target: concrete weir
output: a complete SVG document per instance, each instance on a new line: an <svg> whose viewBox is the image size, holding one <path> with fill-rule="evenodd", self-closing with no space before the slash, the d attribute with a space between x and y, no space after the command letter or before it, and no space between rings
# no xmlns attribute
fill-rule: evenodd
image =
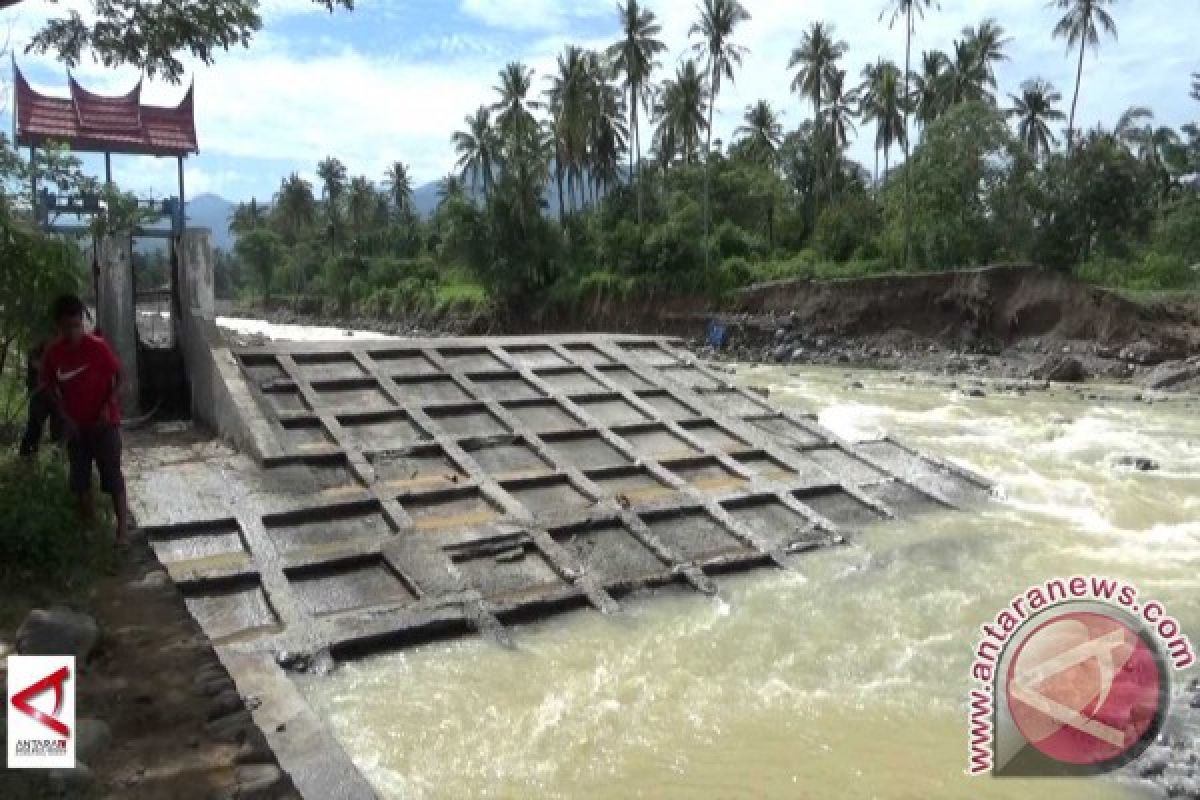
<svg viewBox="0 0 1200 800"><path fill-rule="evenodd" d="M678 583L711 594L721 573L760 567L793 568L806 552L839 543L857 527L928 510L961 508L987 498L987 481L887 439L860 445L844 441L806 416L784 413L694 361L670 339L626 336L403 340L229 348L217 337L203 309L193 304L183 327L206 343L184 342L197 415L240 446L240 454L210 442L132 470L132 494L139 523L226 665L285 770L306 798L373 797L374 793L288 679L288 670L330 667L338 661L442 638L480 633L511 644L514 624L576 607L615 613L624 594L647 587Z"/></svg>

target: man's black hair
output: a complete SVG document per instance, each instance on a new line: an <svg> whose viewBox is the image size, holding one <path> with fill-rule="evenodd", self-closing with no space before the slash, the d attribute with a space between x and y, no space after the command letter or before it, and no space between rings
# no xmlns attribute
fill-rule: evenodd
<svg viewBox="0 0 1200 800"><path fill-rule="evenodd" d="M59 322L65 319L75 317L82 317L86 310L84 303L78 296L71 294L63 294L56 298L52 307L52 314L54 322Z"/></svg>

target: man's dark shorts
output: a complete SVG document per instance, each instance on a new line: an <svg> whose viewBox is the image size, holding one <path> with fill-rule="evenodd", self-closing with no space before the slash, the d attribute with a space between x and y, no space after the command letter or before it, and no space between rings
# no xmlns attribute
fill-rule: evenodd
<svg viewBox="0 0 1200 800"><path fill-rule="evenodd" d="M109 424L80 430L78 437L70 440L67 445L70 466L69 483L70 490L78 495L88 492L92 484L92 466L94 462L100 477L101 490L110 495L124 492L125 485L121 467L121 454L122 446L119 428Z"/></svg>

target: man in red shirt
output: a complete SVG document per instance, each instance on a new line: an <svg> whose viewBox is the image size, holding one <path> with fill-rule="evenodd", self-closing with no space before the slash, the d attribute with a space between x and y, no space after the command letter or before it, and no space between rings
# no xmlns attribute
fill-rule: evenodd
<svg viewBox="0 0 1200 800"><path fill-rule="evenodd" d="M70 463L69 483L71 491L78 497L84 518L90 521L94 518L94 501L92 495L92 466L94 461L100 477L101 489L111 496L117 523L117 545L125 544L128 528L128 511L125 484L121 466L120 412L118 398L121 368L112 350L102 338L85 332L83 319L85 308L81 300L74 295L64 295L55 301L53 314L60 336L47 346L41 369L42 386L61 414Z"/></svg>

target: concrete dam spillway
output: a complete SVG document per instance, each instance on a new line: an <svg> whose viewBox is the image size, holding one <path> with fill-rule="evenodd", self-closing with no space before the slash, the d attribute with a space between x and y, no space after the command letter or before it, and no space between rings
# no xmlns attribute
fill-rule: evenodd
<svg viewBox="0 0 1200 800"><path fill-rule="evenodd" d="M712 594L721 574L759 567L794 568L810 551L843 543L859 526L980 503L990 493L987 480L889 439L853 444L802 415L784 413L689 356L671 339L622 335L291 343L233 348L203 332L209 364L201 371L194 342L184 341L191 379L213 426L240 446L240 454L203 442L143 467L133 485L139 524L228 669L283 766L305 797L374 797L374 792L288 678L289 670L330 667L340 661L448 637L482 634L509 645L515 624L577 607L616 613L624 594L671 583Z"/></svg>

